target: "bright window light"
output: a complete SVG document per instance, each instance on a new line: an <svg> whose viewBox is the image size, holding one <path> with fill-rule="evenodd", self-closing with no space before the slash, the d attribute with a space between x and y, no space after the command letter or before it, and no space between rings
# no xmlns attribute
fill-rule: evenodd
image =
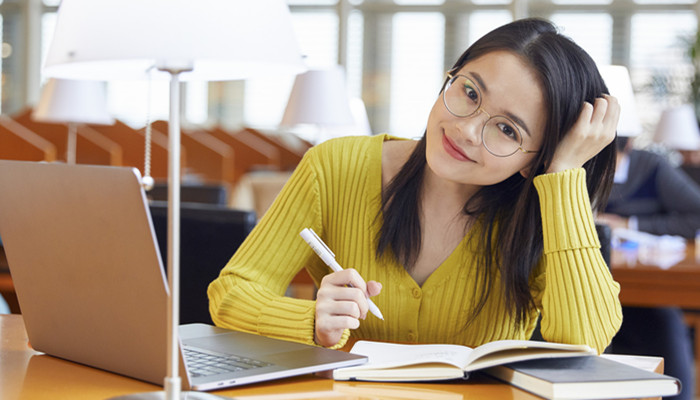
<svg viewBox="0 0 700 400"><path fill-rule="evenodd" d="M391 90L390 103L390 133L401 137L420 137L424 132L429 112L437 98L443 76L444 38L444 15L439 13L398 13L393 16L392 49L392 71L390 79Z"/></svg>

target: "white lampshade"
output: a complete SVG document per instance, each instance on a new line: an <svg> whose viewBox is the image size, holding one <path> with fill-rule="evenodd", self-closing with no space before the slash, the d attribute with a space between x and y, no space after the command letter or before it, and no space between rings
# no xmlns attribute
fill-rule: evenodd
<svg viewBox="0 0 700 400"><path fill-rule="evenodd" d="M106 97L106 90L104 82L93 81L58 79L49 79L43 87L40 99L32 114L33 119L41 122L60 123L84 123L109 125L114 123L114 119L108 111Z"/></svg>
<svg viewBox="0 0 700 400"><path fill-rule="evenodd" d="M44 71L48 76L65 78L103 80L126 79L147 79L152 72L155 79L170 79L169 74L157 72L153 67L175 70L179 67L191 71L180 73L179 80L234 80L256 75L287 73L294 74L305 70L293 30L288 8L283 1L269 0L63 0L59 9L54 37L47 55Z"/></svg>
<svg viewBox="0 0 700 400"><path fill-rule="evenodd" d="M301 124L311 124L321 128L332 126L354 125L355 121L351 109L345 79L344 70L339 65L331 68L310 70L297 76L295 81L280 125L289 127Z"/></svg>
<svg viewBox="0 0 700 400"><path fill-rule="evenodd" d="M626 67L613 65L599 66L599 70L609 90L611 95L617 98L621 107L620 116L617 129L618 136L625 137L635 137L642 133L642 128L636 107L636 103L629 73Z"/></svg>
<svg viewBox="0 0 700 400"><path fill-rule="evenodd" d="M675 107L664 110L657 126L653 140L671 149L678 150L700 150L700 131L694 109L692 105L687 104L677 107Z"/></svg>

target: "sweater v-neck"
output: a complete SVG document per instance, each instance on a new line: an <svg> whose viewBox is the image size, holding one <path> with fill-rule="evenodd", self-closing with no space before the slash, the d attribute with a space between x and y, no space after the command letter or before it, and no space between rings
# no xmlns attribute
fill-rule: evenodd
<svg viewBox="0 0 700 400"><path fill-rule="evenodd" d="M401 263L394 257L391 258L391 264L386 265L395 271L395 275L402 285L412 289L418 289L426 292L433 291L440 287L447 279L454 275L455 269L462 265L459 261L460 258L464 259L464 252L466 248L466 242L471 233L467 233L452 251L427 278L423 284L419 285L416 281ZM383 145L374 147L376 152L368 156L372 158L374 163L379 164L378 168L372 166L368 174L368 178L373 183L369 186L373 188L371 195L373 212L367 214L369 218L373 218L380 212L382 191L382 156L384 143L390 140L409 140L387 134L380 135ZM377 236L378 232L375 227L370 234ZM379 227L375 223L368 226Z"/></svg>

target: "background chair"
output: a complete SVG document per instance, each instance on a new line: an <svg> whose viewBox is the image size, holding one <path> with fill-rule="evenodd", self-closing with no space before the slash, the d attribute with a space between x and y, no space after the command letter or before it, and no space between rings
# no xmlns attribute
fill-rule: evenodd
<svg viewBox="0 0 700 400"><path fill-rule="evenodd" d="M180 283L180 324L200 322L212 324L207 293L207 287L216 277L255 225L257 220L255 212L238 210L220 206L200 203L181 203L181 224L180 257L181 270ZM167 264L167 202L153 201L150 205L151 214L163 263Z"/></svg>
<svg viewBox="0 0 700 400"><path fill-rule="evenodd" d="M228 190L226 185L222 184L188 183L183 182L181 185L181 194L180 192L181 201L185 203L204 203L212 205L216 205L225 206L228 201ZM168 193L168 185L164 182L156 182L151 190L146 193L150 200L167 202Z"/></svg>

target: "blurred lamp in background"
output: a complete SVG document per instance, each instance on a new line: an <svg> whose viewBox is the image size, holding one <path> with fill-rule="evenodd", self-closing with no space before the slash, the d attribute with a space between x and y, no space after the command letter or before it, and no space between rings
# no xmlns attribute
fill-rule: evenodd
<svg viewBox="0 0 700 400"><path fill-rule="evenodd" d="M642 132L642 128L639 117L637 113L635 97L629 73L626 67L614 65L599 66L599 70L611 95L617 98L621 107L621 111L617 129L618 136L623 137L634 137L639 136Z"/></svg>
<svg viewBox="0 0 700 400"><path fill-rule="evenodd" d="M693 106L688 104L670 108L663 111L656 129L653 140L669 149L681 151L687 150L689 151L700 150L700 131Z"/></svg>
<svg viewBox="0 0 700 400"><path fill-rule="evenodd" d="M335 66L330 68L310 70L296 77L280 126L286 128L293 128L295 132L307 140L315 144L334 137L343 136L347 134L369 134L369 125L366 112L360 98L354 101L355 114L359 114L360 125L356 121L346 85L344 69L340 66Z"/></svg>
<svg viewBox="0 0 700 400"><path fill-rule="evenodd" d="M115 121L108 111L106 97L105 82L65 79L49 79L43 87L40 99L32 114L32 119L40 122L55 123L66 123L68 127L66 162L70 164L75 164L76 160L77 134L77 125L83 123L88 124L112 125Z"/></svg>

